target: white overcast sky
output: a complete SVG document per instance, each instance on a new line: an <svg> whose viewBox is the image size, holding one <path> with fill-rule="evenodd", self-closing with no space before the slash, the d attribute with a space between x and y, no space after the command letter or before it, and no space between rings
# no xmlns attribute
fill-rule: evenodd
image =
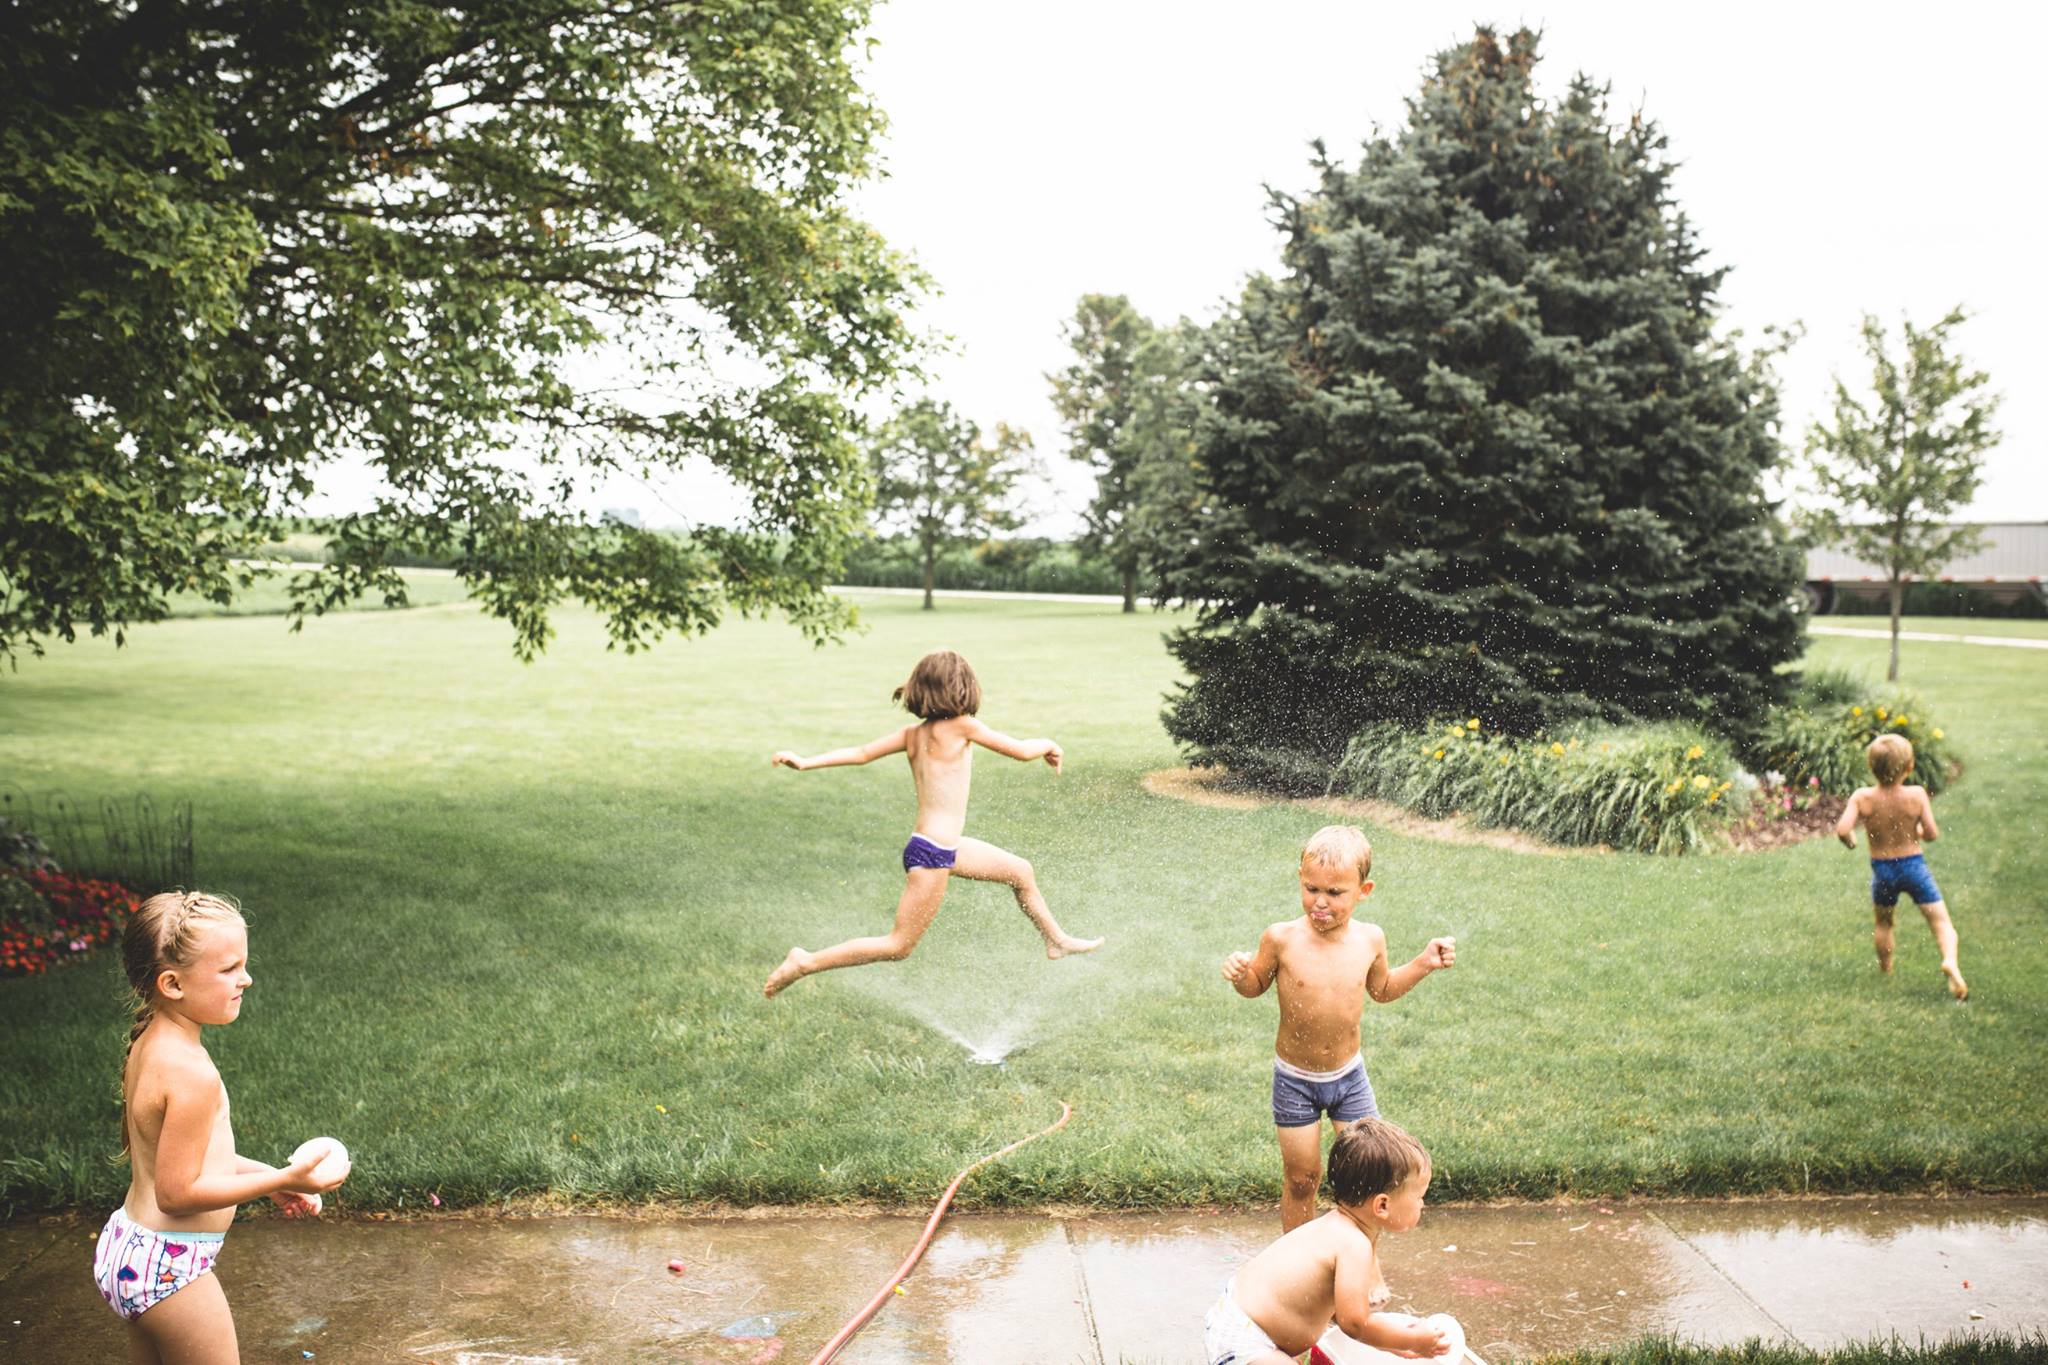
<svg viewBox="0 0 2048 1365"><path fill-rule="evenodd" d="M1766 324L1804 322L1807 334L1781 367L1789 444L1830 404L1833 373L1859 386L1869 373L1857 335L1862 313L1929 324L1957 303L1973 311L1958 347L2006 398L1996 423L2005 435L1969 517L2048 521L2048 349L2038 65L2048 45L2048 6L1736 3L1705 7L1561 0L1486 13L1456 3L1231 3L1046 0L1000 6L979 0L886 0L877 7L863 84L888 117L884 178L858 189L855 208L932 275L938 288L916 316L920 328L951 338L948 352L931 360L932 392L986 427L1003 420L1032 432L1050 479L1029 491L1030 532L1071 535L1091 489L1086 468L1068 459L1043 375L1068 363L1060 327L1084 292L1123 293L1155 320L1210 319L1252 272L1277 269L1278 235L1269 223L1265 185L1296 193L1312 188L1308 143L1319 136L1344 161L1377 129L1397 127L1433 53L1470 37L1475 22L1544 32L1538 91L1553 98L1579 70L1611 85L1613 118L1640 108L1668 134L1677 196L1714 263L1727 266L1724 324L1755 337ZM651 526L736 520L745 509L722 478L695 470L647 484L626 477L584 490L587 508L634 507ZM313 512L361 507L376 479L360 460L344 460L323 477Z"/></svg>
<svg viewBox="0 0 2048 1365"><path fill-rule="evenodd" d="M1250 272L1277 268L1278 236L1267 220L1264 185L1296 193L1311 187L1308 142L1319 136L1345 161L1376 128L1397 126L1432 54L1469 36L1476 21L1543 31L1539 91L1553 97L1578 70L1611 84L1615 117L1639 107L1669 135L1677 198L1714 262L1732 268L1723 290L1728 325L1755 335L1764 324L1803 321L1808 332L1781 369L1790 436L1828 405L1833 372L1855 385L1867 374L1856 333L1863 312L1930 323L1958 302L1974 312L1959 346L2006 397L1997 423L2006 436L1971 514L1984 519L2048 520L2048 399L2042 395L2048 298L2038 72L2048 37L2044 6L1750 3L1676 6L1568 0L1483 11L1464 3L973 3L968 0L888 0L877 8L866 85L889 119L886 179L860 192L860 211L931 273L942 291L920 311L921 323L952 338L955 352L936 361L934 392L986 426L1000 419L1030 429L1057 483L1032 495L1038 531L1070 533L1090 482L1067 458L1042 375L1067 361L1059 329L1083 292L1123 293L1154 319L1209 318Z"/></svg>

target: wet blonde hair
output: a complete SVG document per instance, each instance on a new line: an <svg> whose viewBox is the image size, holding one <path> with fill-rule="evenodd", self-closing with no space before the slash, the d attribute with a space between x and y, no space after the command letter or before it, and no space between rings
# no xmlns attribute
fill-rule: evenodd
<svg viewBox="0 0 2048 1365"><path fill-rule="evenodd" d="M892 699L901 702L908 711L925 721L976 714L981 700L980 684L972 668L962 656L951 650L940 650L929 653L919 660L906 683L894 690Z"/></svg>
<svg viewBox="0 0 2048 1365"><path fill-rule="evenodd" d="M1896 785L1914 770L1915 756L1911 743L1902 735L1891 733L1878 736L1867 748L1866 757L1869 769L1882 785Z"/></svg>
<svg viewBox="0 0 2048 1365"><path fill-rule="evenodd" d="M1301 866L1313 864L1336 868L1354 864L1361 882L1369 879L1372 865L1372 850L1368 839L1360 828L1347 825L1328 825L1317 831L1304 845L1301 856Z"/></svg>
<svg viewBox="0 0 2048 1365"><path fill-rule="evenodd" d="M1416 1173L1430 1169L1432 1159L1421 1143L1399 1126L1375 1116L1361 1119L1340 1132L1329 1154L1328 1171L1332 1196L1338 1204L1357 1206L1380 1194L1394 1192Z"/></svg>
<svg viewBox="0 0 2048 1365"><path fill-rule="evenodd" d="M228 899L208 893L172 891L156 894L145 900L128 920L122 936L123 966L132 992L137 1002L124 1056L124 1078L127 1058L153 1019L158 1006L157 980L162 973L192 966L207 929L224 923L247 927L239 909ZM122 1145L126 1151L128 1140L125 1081L123 1086Z"/></svg>

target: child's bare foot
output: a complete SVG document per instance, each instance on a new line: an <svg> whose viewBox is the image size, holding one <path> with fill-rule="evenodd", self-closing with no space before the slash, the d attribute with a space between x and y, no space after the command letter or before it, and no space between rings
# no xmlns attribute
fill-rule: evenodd
<svg viewBox="0 0 2048 1365"><path fill-rule="evenodd" d="M1056 960L1066 955L1090 952L1100 947L1105 940L1100 937L1092 939L1079 939L1066 934L1057 939L1047 940L1046 953L1049 960Z"/></svg>
<svg viewBox="0 0 2048 1365"><path fill-rule="evenodd" d="M1943 963L1941 969L1947 979L1949 989L1953 997L1959 1001L1966 1001L1969 993L1967 985L1955 963Z"/></svg>
<svg viewBox="0 0 2048 1365"><path fill-rule="evenodd" d="M763 989L764 996L770 998L804 975L812 956L800 947L792 947L782 964L775 969L768 978Z"/></svg>

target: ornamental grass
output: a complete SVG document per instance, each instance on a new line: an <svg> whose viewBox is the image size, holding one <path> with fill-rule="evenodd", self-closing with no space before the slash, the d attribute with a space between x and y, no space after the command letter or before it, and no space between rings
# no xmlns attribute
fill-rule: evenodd
<svg viewBox="0 0 2048 1365"><path fill-rule="evenodd" d="M1392 724L1370 726L1353 737L1335 775L1332 790L1390 801L1433 819L1457 815L1483 826L1516 828L1563 845L1608 845L1621 850L1672 854L1704 851L1747 800L1734 757L1724 742L1693 727L1678 725L1603 728L1522 738L1487 730L1475 716L1420 731Z"/></svg>

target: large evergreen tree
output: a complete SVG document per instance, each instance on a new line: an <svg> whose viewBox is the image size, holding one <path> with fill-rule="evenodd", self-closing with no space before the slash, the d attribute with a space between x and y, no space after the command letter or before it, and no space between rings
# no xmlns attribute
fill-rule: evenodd
<svg viewBox="0 0 2048 1365"><path fill-rule="evenodd" d="M1535 93L1536 37L1486 31L1440 55L1400 130L1369 142L1353 170L1318 152L1319 187L1304 197L1273 196L1285 242L1281 278L1256 278L1214 335L1199 460L1209 497L1195 545L1170 582L1202 612L1172 644L1193 679L1168 707L1168 729L1202 758L1278 771L1328 759L1365 720L1476 716L1516 731L1591 716L1687 717L1735 730L1775 696L1775 668L1798 653L1802 631L1792 600L1800 565L1763 492L1762 477L1781 457L1774 386L1764 356L1745 356L1715 330L1718 281L1672 195L1664 137L1640 116L1610 123L1604 88L1579 76L1555 102Z"/></svg>

